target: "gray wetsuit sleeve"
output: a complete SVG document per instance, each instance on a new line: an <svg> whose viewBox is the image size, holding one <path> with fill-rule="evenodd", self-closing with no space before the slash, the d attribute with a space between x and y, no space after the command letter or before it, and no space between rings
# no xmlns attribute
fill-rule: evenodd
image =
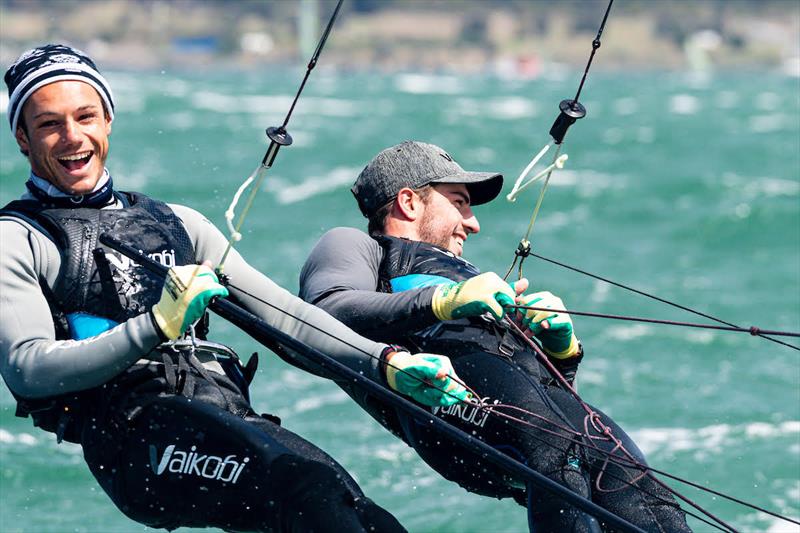
<svg viewBox="0 0 800 533"><path fill-rule="evenodd" d="M272 326L290 335L298 340L331 356L347 366L377 381L382 381L379 365L379 356L386 345L373 342L359 335L320 309L304 302L281 287L249 265L234 249L226 260L224 271L230 278L231 298ZM172 205L173 209L182 220L193 241L198 260L210 259L214 264L218 262L228 242L217 228L197 212L186 207ZM292 353L294 363L308 371L333 379L338 379L304 358L299 354Z"/></svg>
<svg viewBox="0 0 800 533"><path fill-rule="evenodd" d="M56 340L51 312L39 282L53 286L61 264L61 256L55 244L34 226L13 217L0 217L0 333L0 373L10 389L21 397L38 398L82 390L98 386L110 380L160 343L159 333L148 314L139 315L100 335L80 341L68 340Z"/></svg>
<svg viewBox="0 0 800 533"><path fill-rule="evenodd" d="M404 333L419 330L439 322L431 310L431 300L435 287L429 287L390 294L378 292L379 282L379 270L384 251L376 241L363 232L352 228L336 228L326 233L313 249L300 274L300 297L322 308L361 334L369 338L386 342L399 342Z"/></svg>

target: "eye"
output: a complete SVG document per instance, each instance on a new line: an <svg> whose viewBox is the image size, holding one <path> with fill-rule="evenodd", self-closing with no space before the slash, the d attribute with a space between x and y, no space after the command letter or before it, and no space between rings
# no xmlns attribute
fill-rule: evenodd
<svg viewBox="0 0 800 533"><path fill-rule="evenodd" d="M81 122L89 122L95 119L97 115L93 112L82 113L77 119Z"/></svg>

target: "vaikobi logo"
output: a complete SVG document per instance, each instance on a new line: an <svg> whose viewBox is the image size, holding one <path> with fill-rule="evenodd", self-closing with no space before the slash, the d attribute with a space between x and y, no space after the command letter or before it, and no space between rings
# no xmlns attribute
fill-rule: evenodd
<svg viewBox="0 0 800 533"><path fill-rule="evenodd" d="M176 449L175 445L167 445L159 461L156 445L149 446L151 468L155 474L160 476L165 472L193 475L235 484L249 460L247 456L240 461L236 460L236 455L229 455L224 458L218 456L201 454L196 451L196 446L192 446L189 452Z"/></svg>

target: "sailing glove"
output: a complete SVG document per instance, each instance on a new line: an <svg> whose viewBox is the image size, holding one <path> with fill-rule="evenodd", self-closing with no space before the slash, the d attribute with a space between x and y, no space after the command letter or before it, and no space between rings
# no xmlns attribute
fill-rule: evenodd
<svg viewBox="0 0 800 533"><path fill-rule="evenodd" d="M455 373L449 358L438 355L422 353L413 355L404 351L398 351L389 354L386 358L386 378L391 389L408 396L419 403L430 406L447 406L471 399L471 395L465 388Z"/></svg>
<svg viewBox="0 0 800 533"><path fill-rule="evenodd" d="M488 312L492 314L499 321L505 314L504 306L513 305L515 296L514 288L493 272L487 272L458 283L454 282L437 286L432 299L432 309L436 317L440 320L451 320L463 317L478 316Z"/></svg>
<svg viewBox="0 0 800 533"><path fill-rule="evenodd" d="M527 309L524 313L522 324L527 328L539 339L545 352L556 359L565 359L577 356L580 350L579 342L574 333L573 326L570 316L565 313L557 313L552 311ZM549 292L545 291L528 295L520 296L517 300L520 305L559 310L565 309L562 300Z"/></svg>
<svg viewBox="0 0 800 533"><path fill-rule="evenodd" d="M215 297L228 295L228 290L218 282L218 278L208 265L204 264L179 266L170 268L166 277L159 302L153 306L152 313L156 323L166 337L171 340L176 339L182 335L190 325L201 318L211 300Z"/></svg>

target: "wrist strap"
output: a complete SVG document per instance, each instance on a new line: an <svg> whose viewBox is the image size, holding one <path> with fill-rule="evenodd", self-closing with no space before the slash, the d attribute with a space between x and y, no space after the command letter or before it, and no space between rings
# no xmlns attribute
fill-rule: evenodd
<svg viewBox="0 0 800 533"><path fill-rule="evenodd" d="M390 344L385 347L382 351L379 357L379 364L382 376L386 380L386 373L388 365L387 360L388 355L392 353L399 352L409 352L409 350L402 346L397 344Z"/></svg>

